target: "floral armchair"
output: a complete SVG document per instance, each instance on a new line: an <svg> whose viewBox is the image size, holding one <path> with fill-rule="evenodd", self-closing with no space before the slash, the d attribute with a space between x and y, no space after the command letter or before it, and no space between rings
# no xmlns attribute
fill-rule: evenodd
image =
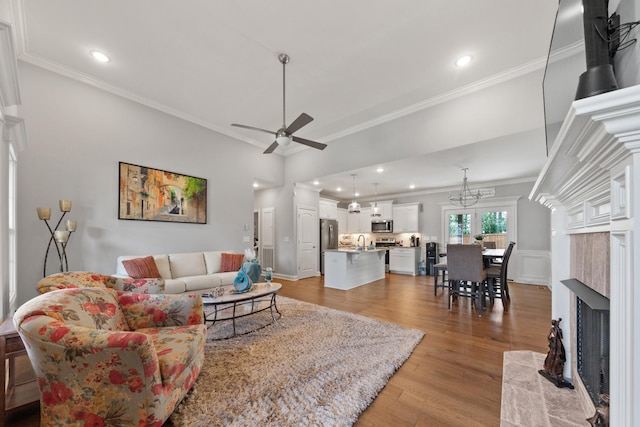
<svg viewBox="0 0 640 427"><path fill-rule="evenodd" d="M38 284L38 291L42 294L53 290L69 288L96 287L109 288L122 291L153 294L163 293L164 289L164 279L143 279L121 278L89 272L66 272L51 275L43 278Z"/></svg>
<svg viewBox="0 0 640 427"><path fill-rule="evenodd" d="M85 426L89 425L148 426L161 426L194 384L204 361L204 347L207 329L203 321L202 297L198 294L160 295L133 293L96 287L92 288L56 290L40 295L21 306L14 315L14 323L25 345L39 383L42 426Z"/></svg>

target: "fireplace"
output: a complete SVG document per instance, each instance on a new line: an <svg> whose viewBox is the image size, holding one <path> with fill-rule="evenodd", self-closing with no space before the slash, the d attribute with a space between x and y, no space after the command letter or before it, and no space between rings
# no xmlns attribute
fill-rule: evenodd
<svg viewBox="0 0 640 427"><path fill-rule="evenodd" d="M601 394L609 394L609 353L610 349L609 330L609 310L600 310L592 307L584 300L576 296L576 369L594 405L599 407Z"/></svg>
<svg viewBox="0 0 640 427"><path fill-rule="evenodd" d="M640 376L638 372L637 361L640 356L640 235L640 124L640 84L573 102L550 151L549 156L528 198L538 201L551 209L551 256L552 318L570 319L571 324L563 330L566 343L576 346L576 296L559 281L574 277L609 299L609 366L610 426L640 426ZM583 382L576 370L576 348L571 348L566 360L571 360L571 366L565 365L565 374L578 382ZM574 258L574 243L584 238L584 245ZM582 401L594 405L585 390ZM589 239L595 239L594 244L589 244Z"/></svg>

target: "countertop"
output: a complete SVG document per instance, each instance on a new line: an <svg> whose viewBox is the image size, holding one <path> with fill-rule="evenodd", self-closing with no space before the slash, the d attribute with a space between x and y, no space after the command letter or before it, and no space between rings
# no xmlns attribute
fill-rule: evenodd
<svg viewBox="0 0 640 427"><path fill-rule="evenodd" d="M359 250L354 247L340 247L342 248L334 249L328 249L324 251L327 252L338 252L353 253L374 252L380 252L389 250L389 248L376 248L372 249L366 248L362 250Z"/></svg>

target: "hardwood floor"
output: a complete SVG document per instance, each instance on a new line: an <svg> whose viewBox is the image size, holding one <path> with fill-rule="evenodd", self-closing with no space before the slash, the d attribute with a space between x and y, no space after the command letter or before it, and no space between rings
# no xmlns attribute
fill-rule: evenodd
<svg viewBox="0 0 640 427"><path fill-rule="evenodd" d="M531 350L543 353L547 351L547 338L551 317L551 293L547 287L510 283L511 303L506 312L499 300L479 318L466 297L455 303L451 311L447 311L447 293L439 289L434 297L432 277L388 274L385 279L347 291L324 288L322 278L318 277L292 282L277 279L283 286L280 295L399 324L424 331L425 336L411 356L392 378L367 410L363 412L356 424L357 427L383 426L499 426L500 412L502 369L502 352L513 350ZM5 425L39 426L38 413L31 409L11 417Z"/></svg>

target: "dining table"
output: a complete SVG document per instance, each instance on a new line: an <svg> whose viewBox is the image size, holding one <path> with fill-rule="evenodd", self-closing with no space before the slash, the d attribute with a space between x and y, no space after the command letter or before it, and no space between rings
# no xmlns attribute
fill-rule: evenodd
<svg viewBox="0 0 640 427"><path fill-rule="evenodd" d="M447 271L447 263L439 263L434 265L434 295L437 294L438 287L445 288L445 278ZM484 248L482 253L483 259L487 267L491 262L497 259L501 259L504 255L505 249L488 249ZM446 252L441 252L439 257L446 257ZM441 275L442 280L440 284L438 284L438 277Z"/></svg>

